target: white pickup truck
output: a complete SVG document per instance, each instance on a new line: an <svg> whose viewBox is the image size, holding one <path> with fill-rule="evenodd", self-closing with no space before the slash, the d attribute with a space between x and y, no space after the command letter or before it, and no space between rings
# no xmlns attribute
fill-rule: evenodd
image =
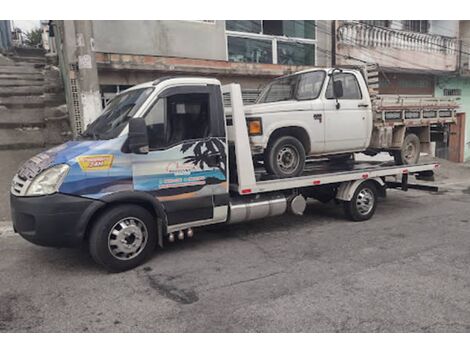
<svg viewBox="0 0 470 352"><path fill-rule="evenodd" d="M262 160L267 171L281 178L297 176L303 172L306 156L334 159L338 160L351 158L353 153L362 152L373 155L381 151L386 151L393 155L397 164L414 164L418 162L420 152L430 153L431 126L455 123L456 101L445 99L401 97L394 96L384 97L370 95L364 72L356 69L321 68L304 71L275 79L265 87L255 104L245 108L252 152L258 160Z"/></svg>

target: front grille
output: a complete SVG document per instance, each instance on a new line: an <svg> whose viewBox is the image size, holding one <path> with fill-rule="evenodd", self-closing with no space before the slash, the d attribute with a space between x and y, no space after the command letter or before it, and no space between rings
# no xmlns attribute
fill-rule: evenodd
<svg viewBox="0 0 470 352"><path fill-rule="evenodd" d="M17 196L23 196L25 193L31 181L27 179L16 174L13 179L11 186L11 193Z"/></svg>

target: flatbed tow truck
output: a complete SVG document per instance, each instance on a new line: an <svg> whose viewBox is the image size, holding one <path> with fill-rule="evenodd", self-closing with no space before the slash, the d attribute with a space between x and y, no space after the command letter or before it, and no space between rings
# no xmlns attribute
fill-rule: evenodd
<svg viewBox="0 0 470 352"><path fill-rule="evenodd" d="M307 198L314 198L324 202L333 200L342 205L348 218L354 221L368 220L374 215L378 200L390 188L436 191L438 187L407 183L410 175L430 176L439 165L435 163L399 166L380 162L355 162L340 163L317 161L308 165L300 177L277 179L254 166L240 86L236 84L221 86L218 80L207 78L178 78L161 79L134 87L120 94L85 132L81 141L70 142L40 154L26 162L14 177L11 192L12 217L15 231L29 241L41 245L59 247L77 246L86 241L93 259L111 272L123 271L138 266L150 256L157 245L163 247L164 242L193 237L196 228L213 224L231 224L289 213L300 215L305 211ZM223 94L229 95L231 122L229 127L222 103Z"/></svg>

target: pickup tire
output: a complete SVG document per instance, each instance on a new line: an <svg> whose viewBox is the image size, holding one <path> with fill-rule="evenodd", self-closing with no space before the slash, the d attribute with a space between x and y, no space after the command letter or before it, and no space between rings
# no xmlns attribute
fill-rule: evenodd
<svg viewBox="0 0 470 352"><path fill-rule="evenodd" d="M378 194L376 186L370 181L365 181L357 188L353 196L350 201L343 201L343 209L345 214L347 218L353 221L364 221L370 219L374 214L377 206Z"/></svg>
<svg viewBox="0 0 470 352"><path fill-rule="evenodd" d="M280 178L286 178L299 176L304 170L306 154L303 144L296 138L292 136L282 136L270 142L266 151L264 161L266 170L270 173Z"/></svg>
<svg viewBox="0 0 470 352"><path fill-rule="evenodd" d="M394 156L395 164L400 165L416 164L419 160L420 152L421 148L420 147L420 140L418 136L412 133L410 133L405 136L402 146L401 150L394 151L393 156Z"/></svg>
<svg viewBox="0 0 470 352"><path fill-rule="evenodd" d="M122 272L133 268L143 263L155 249L157 241L157 231L155 219L146 209L140 206L132 204L124 204L109 208L99 215L99 216L92 226L89 241L89 250L92 257L97 263L105 268L110 272Z"/></svg>

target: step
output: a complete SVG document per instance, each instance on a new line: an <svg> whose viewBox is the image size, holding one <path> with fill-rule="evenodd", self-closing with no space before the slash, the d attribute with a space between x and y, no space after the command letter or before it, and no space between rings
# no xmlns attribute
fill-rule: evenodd
<svg viewBox="0 0 470 352"><path fill-rule="evenodd" d="M6 97L0 97L0 106L4 106L8 108L40 108L45 106L45 96L8 96Z"/></svg>
<svg viewBox="0 0 470 352"><path fill-rule="evenodd" d="M44 86L44 81L39 80L21 79L1 79L0 77L0 87L9 87L30 86Z"/></svg>
<svg viewBox="0 0 470 352"><path fill-rule="evenodd" d="M38 68L33 67L35 66L26 65L28 66L22 65L0 65L0 74L18 74L22 75L35 74L40 74L42 73L42 69Z"/></svg>
<svg viewBox="0 0 470 352"><path fill-rule="evenodd" d="M20 149L38 147L43 147L46 143L44 134L42 129L37 127L33 128L22 129L18 128L12 129L0 129L0 150L11 149Z"/></svg>
<svg viewBox="0 0 470 352"><path fill-rule="evenodd" d="M45 76L41 73L18 74L16 73L0 73L0 80L2 79L15 80L25 80L23 79L32 80L44 80Z"/></svg>
<svg viewBox="0 0 470 352"><path fill-rule="evenodd" d="M0 97L10 96L41 95L44 93L44 87L40 86L29 86L25 87L0 87Z"/></svg>
<svg viewBox="0 0 470 352"><path fill-rule="evenodd" d="M43 126L45 123L45 113L44 109L39 108L25 109L8 109L4 107L0 107L0 128L10 127L35 126Z"/></svg>
<svg viewBox="0 0 470 352"><path fill-rule="evenodd" d="M26 57L17 58L19 57L14 57L12 58L14 62L21 63L45 64L46 62L46 58Z"/></svg>
<svg viewBox="0 0 470 352"><path fill-rule="evenodd" d="M15 56L27 56L32 57L30 56L37 57L44 57L46 53L45 49L40 48L28 47L16 47L12 49L13 58Z"/></svg>

